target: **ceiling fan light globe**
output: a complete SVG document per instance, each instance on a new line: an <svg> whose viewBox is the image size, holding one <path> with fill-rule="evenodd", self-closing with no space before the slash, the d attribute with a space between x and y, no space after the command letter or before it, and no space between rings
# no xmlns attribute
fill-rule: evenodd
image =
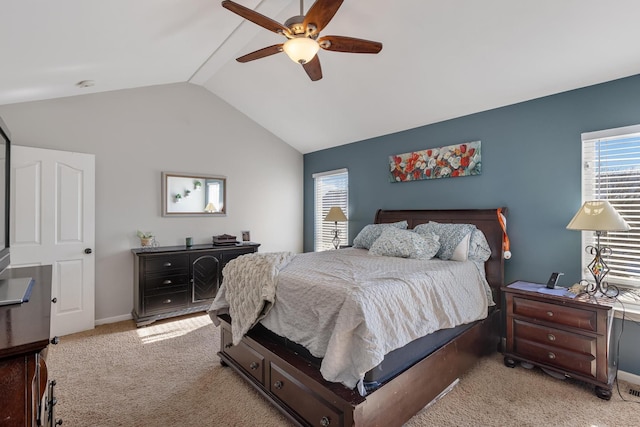
<svg viewBox="0 0 640 427"><path fill-rule="evenodd" d="M317 53L320 47L315 40L305 37L296 37L286 41L282 47L291 60L297 63L304 64L312 60Z"/></svg>

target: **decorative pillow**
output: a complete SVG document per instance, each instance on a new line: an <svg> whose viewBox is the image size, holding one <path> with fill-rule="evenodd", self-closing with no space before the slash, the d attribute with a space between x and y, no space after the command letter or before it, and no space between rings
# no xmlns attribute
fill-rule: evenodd
<svg viewBox="0 0 640 427"><path fill-rule="evenodd" d="M379 238L377 238L370 248L369 253L375 255L389 256L416 259L430 259L436 254L440 246L438 236L432 233L425 233L421 235L409 230L405 230L392 227L387 227L382 232Z"/></svg>
<svg viewBox="0 0 640 427"><path fill-rule="evenodd" d="M391 227L406 230L408 226L407 220L394 223L378 224L370 224L365 226L355 238L352 245L355 248L362 248L369 249L374 242L382 233L384 229Z"/></svg>
<svg viewBox="0 0 640 427"><path fill-rule="evenodd" d="M414 231L420 234L427 232L434 233L439 237L440 247L436 256L441 259L446 260L452 259L454 253L458 245L468 236L469 236L476 227L471 224L439 223L435 222L430 222L425 224L421 224L415 227ZM467 258L463 256L458 256L456 260L466 260Z"/></svg>
<svg viewBox="0 0 640 427"><path fill-rule="evenodd" d="M468 259L473 261L480 262L486 262L491 256L491 250L489 245L483 232L476 228L471 234L470 238L468 254Z"/></svg>

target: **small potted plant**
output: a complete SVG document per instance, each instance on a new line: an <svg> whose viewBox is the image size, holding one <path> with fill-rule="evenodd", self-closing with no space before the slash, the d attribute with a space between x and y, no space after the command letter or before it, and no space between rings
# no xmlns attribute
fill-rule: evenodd
<svg viewBox="0 0 640 427"><path fill-rule="evenodd" d="M195 181L194 184L194 190L198 191L199 190L201 189L202 183L199 181Z"/></svg>
<svg viewBox="0 0 640 427"><path fill-rule="evenodd" d="M139 237L141 244L142 247L149 247L153 245L153 243L154 237L152 232L143 232L139 230L137 232L137 236Z"/></svg>
<svg viewBox="0 0 640 427"><path fill-rule="evenodd" d="M187 198L190 196L191 191L187 189L186 191L185 189L184 197Z"/></svg>
<svg viewBox="0 0 640 427"><path fill-rule="evenodd" d="M180 203L181 199L182 199L182 195L180 194L176 194L174 198L175 198L175 203Z"/></svg>

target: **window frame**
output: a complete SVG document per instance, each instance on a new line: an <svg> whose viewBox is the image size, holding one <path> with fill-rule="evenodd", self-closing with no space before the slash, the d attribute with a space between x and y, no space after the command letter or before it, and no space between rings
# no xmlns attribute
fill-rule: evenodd
<svg viewBox="0 0 640 427"><path fill-rule="evenodd" d="M615 156L613 147L606 146L604 156L601 145L615 141L620 142L625 139L636 139L632 142L637 145L637 153L640 154L640 125L630 126L585 133L581 134L581 148L582 158L581 169L582 203L592 200L605 199L618 211L631 227L631 231L603 233L600 239L601 246L608 246L613 250L612 255L604 257L611 270L605 279L609 284L629 288L640 288L640 157L634 158L628 170L634 172L616 176L612 174L605 181L601 178L607 172L612 173L616 169L607 169L607 161L611 164L617 160L607 160L610 155ZM587 265L593 260L593 256L584 249L589 245L596 246L596 233L592 231L582 231L581 262L582 279L594 281ZM633 183L631 194L638 193L639 197L631 203L624 203L624 198L614 196L623 194L624 190L616 189L615 184L620 182L620 177L631 179L637 169L638 181ZM637 271L632 267L634 262L638 264ZM600 171L603 166L606 172Z"/></svg>
<svg viewBox="0 0 640 427"><path fill-rule="evenodd" d="M311 176L314 180L314 251L321 251L334 249L332 241L334 236L335 224L323 220L332 206L339 206L343 211L346 217L349 218L349 209L348 211L349 200L348 169L343 168L323 172L315 173ZM347 245L349 237L349 221L337 223L338 231L341 245ZM319 186L342 185L342 187L337 190L345 192L334 199L324 202L323 201L329 191Z"/></svg>

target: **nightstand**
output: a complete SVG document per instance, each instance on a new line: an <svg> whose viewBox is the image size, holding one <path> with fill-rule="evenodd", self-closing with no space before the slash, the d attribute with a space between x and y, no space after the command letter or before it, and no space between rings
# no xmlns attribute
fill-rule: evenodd
<svg viewBox="0 0 640 427"><path fill-rule="evenodd" d="M613 317L613 300L583 296L573 298L545 294L537 291L534 284L528 284L529 291L513 287L523 282L516 282L502 289L505 298L506 318L506 347L504 353L504 364L509 367L515 367L517 361L526 362L566 376L587 382L595 385L595 393L600 399L609 400L616 373L615 358L612 352L616 350L611 339L611 329ZM540 284L540 288L544 293L545 285Z"/></svg>

